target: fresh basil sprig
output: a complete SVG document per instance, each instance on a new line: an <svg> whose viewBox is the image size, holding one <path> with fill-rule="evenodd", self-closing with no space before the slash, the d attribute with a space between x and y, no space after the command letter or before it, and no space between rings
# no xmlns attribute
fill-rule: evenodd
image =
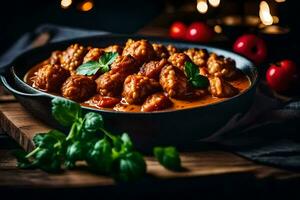
<svg viewBox="0 0 300 200"><path fill-rule="evenodd" d="M121 135L114 135L104 128L104 121L101 115L93 112L89 112L83 115L80 106L75 102L58 97L52 100L52 115L61 125L69 128L69 132L67 136L63 133L56 130L52 130L47 133L41 133L34 136L33 141L36 147L32 152L28 153L21 151L15 151L14 154L18 161L17 166L21 168L38 168L50 172L55 172L60 171L64 168L69 170L77 167L77 161L85 161L90 170L99 173L110 175L119 181L131 181L139 179L146 173L147 166L142 154L135 150L133 143L126 132ZM154 149L154 153L159 162L168 169L178 169L180 166L180 160L179 155L174 147L168 147L166 148L158 147Z"/></svg>
<svg viewBox="0 0 300 200"><path fill-rule="evenodd" d="M98 61L90 61L79 66L76 71L78 73L76 74L87 75L93 75L95 74L100 70L102 74L103 73L107 72L110 70L110 66L114 61L117 58L118 54L117 52L106 52L100 57Z"/></svg>
<svg viewBox="0 0 300 200"><path fill-rule="evenodd" d="M198 66L191 62L185 62L185 73L187 77L190 84L195 88L203 89L208 87L209 85L209 81L207 77L205 76L200 75L199 69Z"/></svg>
<svg viewBox="0 0 300 200"><path fill-rule="evenodd" d="M156 147L153 149L153 153L156 158L160 164L164 166L166 168L172 170L180 170L181 168L181 162L179 154L176 148L171 146L167 147Z"/></svg>

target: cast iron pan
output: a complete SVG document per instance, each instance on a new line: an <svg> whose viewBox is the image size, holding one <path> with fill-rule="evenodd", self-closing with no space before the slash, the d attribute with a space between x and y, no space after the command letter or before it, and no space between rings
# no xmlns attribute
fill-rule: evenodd
<svg viewBox="0 0 300 200"><path fill-rule="evenodd" d="M111 111L104 111L86 107L82 107L85 112L90 111L99 112L104 118L106 127L115 133L129 132L138 147L142 148L156 144L177 144L200 139L209 136L223 125L234 115L238 113L243 113L248 110L253 100L257 81L257 71L252 62L245 58L232 52L208 46L181 42L175 42L171 40L149 37L142 37L152 42L157 42L165 44L172 44L178 48L184 49L189 48L205 48L218 54L230 57L236 61L237 67L250 77L251 85L246 91L234 97L218 103L211 104L207 106L181 110L171 111L162 111L150 113L135 113ZM52 51L57 50L63 50L71 44L76 42L85 45L97 46L101 47L113 44L124 44L128 38L138 39L142 38L137 36L111 35L102 36L83 37L81 38L55 43L51 43L42 47L36 48L23 53L14 60L10 65L6 67L5 73L2 73L1 80L4 86L11 92L23 106L35 116L55 128L62 129L55 121L51 115L51 101L55 96L35 89L23 82L24 75L31 67L49 57Z"/></svg>

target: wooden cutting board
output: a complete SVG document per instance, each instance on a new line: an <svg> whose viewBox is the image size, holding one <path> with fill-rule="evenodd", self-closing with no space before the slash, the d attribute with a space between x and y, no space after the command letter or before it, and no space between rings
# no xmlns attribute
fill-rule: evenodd
<svg viewBox="0 0 300 200"><path fill-rule="evenodd" d="M147 173L152 177L160 179L167 179L210 176L229 174L247 174L257 178L268 177L278 177L291 175L292 173L274 168L260 165L254 163L231 153L221 151L209 150L203 150L196 152L181 152L182 165L186 169L182 172L172 172L161 167L153 157L147 157L146 160L148 168ZM37 187L65 187L88 186L105 186L115 184L113 180L109 178L92 174L83 170L65 172L59 175L54 175L48 174L39 170L23 170L15 168L16 160L6 151L0 151L0 185L18 185L23 186L29 185ZM30 152L34 147L32 140L35 133L46 132L51 128L32 116L17 102L0 103L0 124L2 129L26 150Z"/></svg>

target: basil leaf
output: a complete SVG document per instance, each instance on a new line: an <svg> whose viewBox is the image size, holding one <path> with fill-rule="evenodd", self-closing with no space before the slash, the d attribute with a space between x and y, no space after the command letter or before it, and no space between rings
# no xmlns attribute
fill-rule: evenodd
<svg viewBox="0 0 300 200"><path fill-rule="evenodd" d="M133 144L128 134L127 133L123 133L121 137L122 143L123 141L122 148L123 149L125 150L123 151L129 151L133 149Z"/></svg>
<svg viewBox="0 0 300 200"><path fill-rule="evenodd" d="M47 133L41 133L37 134L33 137L33 141L36 147L42 147L46 146L46 147L50 145L54 145L55 143L59 142L63 143L66 138L66 135L57 130L51 130Z"/></svg>
<svg viewBox="0 0 300 200"><path fill-rule="evenodd" d="M40 134L36 134L33 138L33 143L34 143L36 147L40 146L44 140L44 139L46 135L46 133L38 133Z"/></svg>
<svg viewBox="0 0 300 200"><path fill-rule="evenodd" d="M193 78L195 75L199 74L199 70L197 66L190 62L185 62L185 70L186 76L187 76L189 80Z"/></svg>
<svg viewBox="0 0 300 200"><path fill-rule="evenodd" d="M112 155L112 149L111 145L105 137L104 139L100 140L97 142L95 144L92 149L91 149L87 155L86 161L90 169L94 170L95 171L107 173L110 172L113 160Z"/></svg>
<svg viewBox="0 0 300 200"><path fill-rule="evenodd" d="M190 62L185 62L185 73L187 77L190 84L195 88L207 88L209 85L209 81L207 77L205 76L200 75L199 69L198 66Z"/></svg>
<svg viewBox="0 0 300 200"><path fill-rule="evenodd" d="M113 63L116 58L117 58L118 54L117 52L106 52L108 53L104 53L100 58L99 61L100 65L107 65L107 66Z"/></svg>
<svg viewBox="0 0 300 200"><path fill-rule="evenodd" d="M65 138L66 140L66 135L63 133L57 130L51 130L47 133L56 139L57 141L64 142Z"/></svg>
<svg viewBox="0 0 300 200"><path fill-rule="evenodd" d="M108 53L104 53L100 58L99 61L100 65L100 69L102 73L108 72L110 69L109 65L111 65L114 61L117 58L118 54L117 52L106 52Z"/></svg>
<svg viewBox="0 0 300 200"><path fill-rule="evenodd" d="M27 153L23 150L15 150L11 153L15 156L17 160L17 167L25 169L32 168L33 166L31 162L30 162L28 158L26 158Z"/></svg>
<svg viewBox="0 0 300 200"><path fill-rule="evenodd" d="M111 68L107 65L101 65L100 69L102 73L108 72L110 69Z"/></svg>
<svg viewBox="0 0 300 200"><path fill-rule="evenodd" d="M69 146L68 147L66 153L65 160L66 158L65 165L68 168L74 168L75 166L75 162L80 160L84 160L86 155L86 149L84 144L80 141L76 141Z"/></svg>
<svg viewBox="0 0 300 200"><path fill-rule="evenodd" d="M146 165L145 161L143 157L140 153L136 152L129 152L124 155L120 156L120 158L115 161L115 165L114 165L116 170L114 174L115 178L120 181L132 181L140 179L146 172Z"/></svg>
<svg viewBox="0 0 300 200"><path fill-rule="evenodd" d="M179 170L181 167L181 162L179 154L175 147L169 146L171 147L164 147L166 148L160 147L155 147L153 150L153 152L156 158L161 165L168 169L173 170Z"/></svg>
<svg viewBox="0 0 300 200"><path fill-rule="evenodd" d="M80 116L81 118L81 112L80 105L75 102L58 97L57 97L52 100L52 114L55 119L62 125L68 127L72 125Z"/></svg>
<svg viewBox="0 0 300 200"><path fill-rule="evenodd" d="M94 133L98 130L100 129L98 128L102 128L104 127L104 123L103 119L101 115L93 112L90 112L86 114L84 118L84 128L87 132Z"/></svg>
<svg viewBox="0 0 300 200"><path fill-rule="evenodd" d="M40 135L36 135L33 139L34 142L37 147L46 148L48 147L46 146L53 146L56 142L57 144L57 140L55 138L48 134L43 134L43 136Z"/></svg>
<svg viewBox="0 0 300 200"><path fill-rule="evenodd" d="M99 70L101 66L99 62L95 61L90 61L88 62L83 64L79 66L76 70L77 74L85 75L89 75L88 76L96 74L98 70Z"/></svg>
<svg viewBox="0 0 300 200"><path fill-rule="evenodd" d="M207 88L209 84L209 81L207 77L201 75L197 75L199 76L196 76L192 79L190 83L196 88Z"/></svg>
<svg viewBox="0 0 300 200"><path fill-rule="evenodd" d="M118 54L117 52L109 52L105 53L100 57L98 61L90 61L79 66L76 71L78 73L76 74L87 75L93 75L95 74L100 70L102 74L103 73L108 72L110 69L109 65L113 63L116 58L117 58Z"/></svg>

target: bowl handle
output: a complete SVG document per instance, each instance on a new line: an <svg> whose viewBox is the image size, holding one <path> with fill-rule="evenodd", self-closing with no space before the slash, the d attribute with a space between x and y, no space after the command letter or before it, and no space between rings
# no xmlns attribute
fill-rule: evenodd
<svg viewBox="0 0 300 200"><path fill-rule="evenodd" d="M27 97L46 97L48 96L41 93L25 93L18 90L17 90L11 86L10 85L7 81L4 75L0 73L0 83L9 91L14 94Z"/></svg>

